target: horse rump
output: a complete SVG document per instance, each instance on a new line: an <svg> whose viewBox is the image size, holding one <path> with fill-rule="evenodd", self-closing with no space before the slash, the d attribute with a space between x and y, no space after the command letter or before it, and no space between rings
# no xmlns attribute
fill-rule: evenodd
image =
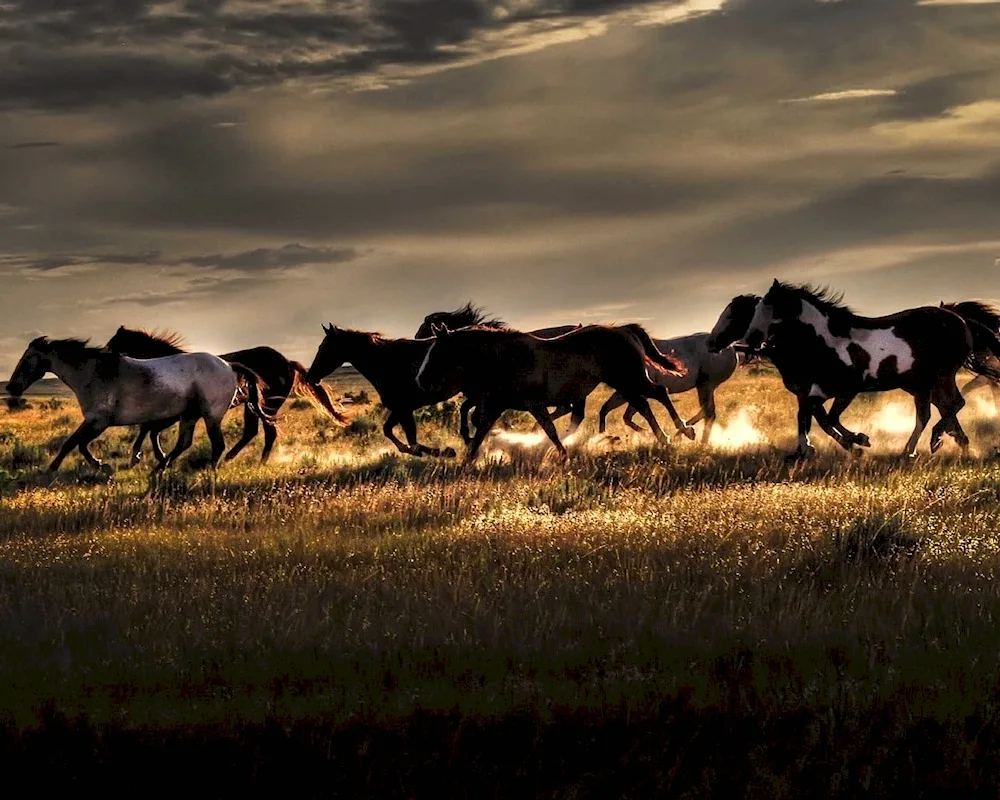
<svg viewBox="0 0 1000 800"><path fill-rule="evenodd" d="M647 360L669 375L681 377L687 374L687 366L672 353L668 354L661 352L643 327L635 322L620 326L625 331L636 339Z"/></svg>
<svg viewBox="0 0 1000 800"><path fill-rule="evenodd" d="M248 408L262 421L274 425L276 421L275 417L264 410L259 399L266 391L267 385L260 375L244 365L234 362L228 362L234 373L242 380L242 384L238 388L231 407L238 404L235 400L240 396L241 388L247 392L245 402Z"/></svg>

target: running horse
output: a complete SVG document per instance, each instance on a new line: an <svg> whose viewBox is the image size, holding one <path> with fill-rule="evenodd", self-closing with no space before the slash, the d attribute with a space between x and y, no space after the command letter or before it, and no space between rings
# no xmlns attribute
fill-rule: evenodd
<svg viewBox="0 0 1000 800"><path fill-rule="evenodd" d="M323 326L324 335L306 375L307 381L318 382L348 361L375 388L382 405L390 412L383 423L383 433L400 452L416 456L424 455L454 457L457 453L451 448L440 449L421 444L417 437L417 428L413 413L416 409L447 400L458 393L460 389L444 385L432 391L425 391L416 382L417 371L434 339L392 339L384 337L380 333L338 328L331 324ZM406 445L394 435L396 426L401 427L407 440Z"/></svg>
<svg viewBox="0 0 1000 800"><path fill-rule="evenodd" d="M922 432L928 425L932 403L942 415L931 431L930 453L937 452L947 431L964 451L970 443L956 416L965 403L956 383L957 371L964 366L979 375L1000 379L1000 340L991 330L957 307L919 307L875 318L860 316L841 303L841 296L806 285L793 285L776 280L757 304L744 340L752 350L765 345L765 352L778 369L785 384L799 399L797 456L808 456L814 452L808 437L811 420L827 399L834 399L827 418L835 439L845 447L867 443L867 436L850 432L840 424L840 416L859 393L903 389L915 398L916 424L902 454L912 457Z"/></svg>
<svg viewBox="0 0 1000 800"><path fill-rule="evenodd" d="M349 421L334 402L326 388L320 382L311 382L305 378L306 369L300 362L290 360L273 348L262 346L220 355L224 361L243 364L260 376L263 382L262 401L266 416L260 417L247 407L244 412L244 431L241 438L226 455L226 461L233 459L258 434L261 424L264 429L264 445L261 456L261 464L267 461L277 437L277 430L274 418L291 393L304 397L337 422L346 425ZM109 351L140 359L156 358L185 352L181 336L171 333L159 333L131 329L121 326L105 346ZM175 421L152 422L141 427L132 449L132 464L141 458L143 439L149 434L154 457L161 462L164 458L158 435ZM244 400L241 394L237 402Z"/></svg>
<svg viewBox="0 0 1000 800"><path fill-rule="evenodd" d="M686 370L681 362L658 350L644 329L635 323L621 326L589 325L552 339L544 339L522 332L478 326L453 330L435 325L433 338L417 373L416 383L426 392L461 392L476 399L476 433L466 453L466 462L473 460L488 432L506 409L529 411L564 458L568 455L557 434L547 407L569 405L583 401L601 383L606 383L640 411L660 442L668 442L646 399L651 396L668 406L670 399L665 387L650 380L647 370L650 363L679 376Z"/></svg>
<svg viewBox="0 0 1000 800"><path fill-rule="evenodd" d="M17 397L48 372L52 372L71 388L79 403L85 420L64 443L48 469L55 472L69 453L76 447L93 467L100 469L105 467L89 450L89 444L108 427L181 420L181 430L175 447L153 470L158 471L166 468L191 445L197 420L204 420L212 447L211 466L215 465L226 448L221 423L238 390L241 379L245 380L248 390L247 408L263 420L269 417L260 407L261 380L253 371L238 363L229 363L209 353L188 353L146 360L132 358L94 347L79 339L50 339L43 336L31 341L18 363L7 385L8 394Z"/></svg>
<svg viewBox="0 0 1000 800"><path fill-rule="evenodd" d="M453 311L439 311L427 315L416 333L416 339L432 338L435 324L452 330L475 326L504 330L511 330L506 322L494 317L487 317L483 309L473 305L471 301ZM712 375L711 380L717 380L713 387L733 373L732 368L724 378L716 378L723 372L714 366L729 360L729 353L710 356L698 362L696 371L692 371L688 357L681 357L689 371L681 378L656 369L649 371L653 380L663 383L671 393L682 390L670 388L700 379L703 373ZM566 434L573 435L585 417L585 398L571 405L560 405L552 414L553 421L571 413L571 422ZM582 328L582 324L555 326L528 331L532 336L543 339L552 339ZM475 404L474 398L465 397L460 409L460 432L467 447L472 441L468 421L470 410ZM689 426L702 417L706 410L703 403L703 412L684 424L671 403L667 408L678 431L692 440L695 436L694 431ZM626 403L621 395L616 392L600 411L600 432L604 432L606 415L610 410ZM625 414L625 424L635 430L641 430L632 420L638 410L630 405ZM715 419L713 395L706 430ZM662 352L672 352L673 346L664 347L664 341L654 341ZM680 340L671 340L679 343L694 354L694 350ZM706 365L709 361L713 362L711 367Z"/></svg>

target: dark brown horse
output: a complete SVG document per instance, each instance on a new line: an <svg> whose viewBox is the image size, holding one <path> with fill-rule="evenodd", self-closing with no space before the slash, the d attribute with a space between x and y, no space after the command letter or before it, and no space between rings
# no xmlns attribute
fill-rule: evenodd
<svg viewBox="0 0 1000 800"><path fill-rule="evenodd" d="M601 382L609 385L640 411L659 441L668 442L649 406L647 397L654 397L666 406L672 404L665 388L650 380L647 370L658 368L679 375L685 372L684 365L658 350L642 326L634 324L619 326L590 325L552 339L542 339L527 333L476 326L453 331L435 326L435 336L417 373L417 383L426 392L460 392L478 399L475 437L467 452L466 461L474 459L487 433L506 409L530 411L563 457L567 455L557 433L547 407L573 404L585 399Z"/></svg>
<svg viewBox="0 0 1000 800"><path fill-rule="evenodd" d="M917 422L903 453L912 457L920 436L929 421L931 404L937 407L942 417L932 430L930 447L933 454L940 446L945 431L965 450L969 441L956 416L965 403L955 381L961 367L999 379L1000 340L987 327L948 308L925 307L909 309L886 316L871 318L857 315L840 303L840 297L809 287L775 282L757 305L745 339L752 349L767 343L795 365L795 391L799 399L799 455L811 453L808 434L814 408L833 398L828 421L839 428L839 417L858 393L902 389L914 396Z"/></svg>
<svg viewBox="0 0 1000 800"><path fill-rule="evenodd" d="M509 330L508 324L499 318L486 316L484 309L473 305L471 301L456 310L434 312L426 316L415 334L416 339L432 338L435 325L442 325L451 330L475 326ZM570 426L567 433L573 434L582 422L585 415L585 400L570 406L559 406L553 415L553 419L572 413ZM472 441L469 424L469 415L475 404L475 398L465 397L460 407L460 434L467 447ZM582 328L582 324L556 326L529 331L533 335L539 338L552 338Z"/></svg>
<svg viewBox="0 0 1000 800"><path fill-rule="evenodd" d="M264 428L264 445L261 457L262 463L267 461L277 437L277 429L272 419L291 394L302 395L340 424L347 424L349 420L337 406L322 383L307 380L305 367L299 362L290 360L272 348L263 346L220 355L224 361L242 364L261 377L263 383L262 406L265 416L259 419L249 408L245 408L243 437L231 448L225 458L230 461L258 434L260 423ZM110 351L140 359L157 358L185 352L180 335L169 333L162 334L120 327L105 347ZM140 460L143 440L148 433L155 458L162 463L165 457L159 443L159 434L177 420L168 420L142 425L133 446L132 463Z"/></svg>
<svg viewBox="0 0 1000 800"><path fill-rule="evenodd" d="M322 326L325 334L306 376L308 381L317 382L346 363L351 363L372 385L379 396L381 404L390 412L383 425L383 433L401 452L417 456L425 455L454 457L456 453L451 447L441 450L420 444L417 439L417 430L413 412L417 409L449 399L458 393L460 389L445 384L432 391L424 391L416 382L416 374L433 340L389 339L377 333L337 328L331 324ZM393 434L397 425L401 426L408 441L406 445Z"/></svg>
<svg viewBox="0 0 1000 800"><path fill-rule="evenodd" d="M979 325L987 329L995 336L1000 336L1000 311L995 306L979 301L964 301L955 303L941 303L940 306L960 315L970 326ZM1000 412L1000 385L996 380L985 374L978 374L961 388L963 397L982 386L989 386L991 390L995 409ZM997 358L987 351L980 351L977 357L988 360ZM994 364L1000 372L1000 363Z"/></svg>

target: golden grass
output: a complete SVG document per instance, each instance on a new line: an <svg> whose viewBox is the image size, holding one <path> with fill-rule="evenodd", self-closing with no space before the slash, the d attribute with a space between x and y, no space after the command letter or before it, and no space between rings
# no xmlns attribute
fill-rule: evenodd
<svg viewBox="0 0 1000 800"><path fill-rule="evenodd" d="M432 709L497 720L527 707L544 716L568 709L616 709L638 719L659 703L683 695L693 709L731 708L734 701L753 714L836 713L862 722L869 710L902 695L909 716L959 721L990 701L1000 682L1000 589L1000 465L945 450L907 462L892 454L906 435L883 423L877 452L851 458L817 433L818 459L795 465L782 457L794 439L794 404L773 375L741 375L718 391L721 435L712 449L682 440L663 449L613 423L618 442L597 439L589 418L569 465L558 464L536 447L498 447L474 466L390 454L368 423L343 433L307 409L286 409L274 465L258 466L259 442L216 473L177 470L152 487L145 466L96 478L73 457L54 480L38 467L75 423L76 410L34 408L0 416L0 703L16 730L29 729L53 704L68 715L131 729L204 723L247 724L269 720L395 721ZM996 434L989 410L976 406L962 418L984 445ZM861 429L898 398L861 402L845 420ZM125 456L130 432L110 433L97 451ZM454 431L437 428L430 413L421 437L458 446ZM741 653L752 653L752 669L726 673ZM691 398L681 397L681 414L694 413Z"/></svg>

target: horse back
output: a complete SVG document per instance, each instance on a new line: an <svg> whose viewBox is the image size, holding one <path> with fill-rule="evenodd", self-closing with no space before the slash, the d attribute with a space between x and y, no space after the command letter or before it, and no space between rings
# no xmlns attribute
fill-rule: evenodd
<svg viewBox="0 0 1000 800"><path fill-rule="evenodd" d="M277 394L287 394L294 382L294 370L288 358L278 351L268 346L261 346L227 353L220 356L225 361L241 364L260 376L270 393Z"/></svg>

